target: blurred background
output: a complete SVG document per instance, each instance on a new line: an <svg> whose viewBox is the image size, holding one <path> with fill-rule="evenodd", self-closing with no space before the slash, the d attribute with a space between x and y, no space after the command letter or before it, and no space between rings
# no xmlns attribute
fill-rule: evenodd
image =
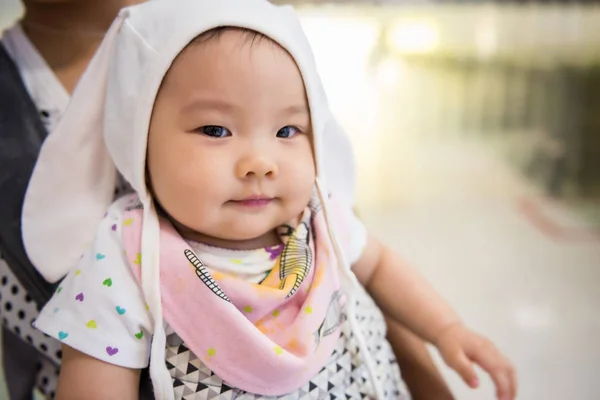
<svg viewBox="0 0 600 400"><path fill-rule="evenodd" d="M596 339L600 329L600 75L600 5L577 2L418 2L416 1L297 2L333 109L355 144L359 170L358 207L370 230L397 249L408 262L420 270L456 307L469 325L491 337L514 360L520 377L520 400L600 400L600 345ZM443 368L457 399L494 399L493 385L486 378L480 391L469 391L453 372Z"/></svg>
<svg viewBox="0 0 600 400"><path fill-rule="evenodd" d="M314 52L333 110L354 141L359 170L358 209L372 232L401 252L406 261L420 270L456 307L469 325L492 338L515 362L520 378L520 400L596 400L600 398L600 311L600 50L600 6L590 2L555 2L345 1L332 1L291 1L298 9ZM486 377L480 390L469 391L450 370L442 367L457 399L493 399L493 386ZM18 0L2 0L0 27L8 26L20 13Z"/></svg>

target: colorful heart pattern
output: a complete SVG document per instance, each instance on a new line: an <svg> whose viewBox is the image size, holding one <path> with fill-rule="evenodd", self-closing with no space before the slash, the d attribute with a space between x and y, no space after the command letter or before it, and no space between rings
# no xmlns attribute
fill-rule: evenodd
<svg viewBox="0 0 600 400"><path fill-rule="evenodd" d="M95 329L97 328L97 324L95 320L91 320L86 323L86 327L90 328L91 329Z"/></svg>
<svg viewBox="0 0 600 400"><path fill-rule="evenodd" d="M108 356L112 357L118 354L119 350L117 347L107 346L105 350ZM88 329L97 329L98 327L96 320L90 320L85 324ZM63 341L69 337L69 333L64 331L60 331L57 336L60 341ZM123 315L127 312L126 308L120 306L116 306L115 309L119 315ZM79 302L83 302L85 298L84 293L82 292L75 295L75 300ZM109 277L102 282L103 286L111 287L113 283L112 279ZM107 256L101 253L96 253L95 257L98 262L105 259ZM144 332L141 330L133 335L138 339L141 340L144 336ZM122 222L126 226L131 226L134 220L131 218ZM136 255L135 263L139 265L141 264L141 253ZM113 232L117 231L118 227L116 223L110 227ZM74 276L77 276L81 274L81 270L78 269L74 272ZM63 288L59 286L56 291L57 294L61 292ZM59 308L57 306L53 311L58 314ZM210 353L214 354L214 350Z"/></svg>
<svg viewBox="0 0 600 400"><path fill-rule="evenodd" d="M117 354L119 350L118 348L114 348L109 346L107 348L106 346L106 351L109 356L113 356Z"/></svg>

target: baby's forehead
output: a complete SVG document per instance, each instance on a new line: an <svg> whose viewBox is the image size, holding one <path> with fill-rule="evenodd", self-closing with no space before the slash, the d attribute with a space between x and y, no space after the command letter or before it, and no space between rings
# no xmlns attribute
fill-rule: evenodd
<svg viewBox="0 0 600 400"><path fill-rule="evenodd" d="M172 90L178 93L193 90L236 91L235 85L246 85L259 82L261 85L254 85L256 90L273 88L277 84L280 94L297 95L305 96L304 80L294 58L275 41L260 33L242 28L223 27L208 31L194 38L177 56L165 75L162 86L164 90Z"/></svg>
<svg viewBox="0 0 600 400"><path fill-rule="evenodd" d="M293 61L293 57L278 43L274 40L263 34L256 31L245 28L227 26L223 26L209 30L197 36L187 44L175 58L172 64L172 67L186 59L186 54L193 52L202 52L206 58L205 62L215 62L219 56L237 54L242 55L256 54L257 48L268 47L275 56L283 56Z"/></svg>

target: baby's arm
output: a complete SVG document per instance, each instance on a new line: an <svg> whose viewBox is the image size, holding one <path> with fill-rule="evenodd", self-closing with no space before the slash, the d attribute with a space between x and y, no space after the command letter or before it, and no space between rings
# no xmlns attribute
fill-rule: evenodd
<svg viewBox="0 0 600 400"><path fill-rule="evenodd" d="M471 362L477 363L489 373L496 384L498 397L502 399L514 399L516 392L516 381L513 368L508 361L489 340L471 331L464 326L457 314L450 306L418 272L401 261L391 250L370 236L361 257L353 266L358 279L366 288L387 316L403 323L424 339L435 345L448 365L457 371L471 387L478 387L477 377Z"/></svg>
<svg viewBox="0 0 600 400"><path fill-rule="evenodd" d="M122 367L104 362L76 350L63 344L63 356L56 397L57 400L78 400L82 399L93 400L137 400L140 376L140 370Z"/></svg>
<svg viewBox="0 0 600 400"><path fill-rule="evenodd" d="M148 365L152 334L152 322L140 287L131 267L138 256L132 251L126 254L121 235L124 223L122 210L129 205L128 198L124 198L111 206L106 216L100 223L93 242L74 268L60 284L54 295L41 312L34 326L63 343L64 351L58 391L58 399L121 399L136 398L139 387L139 371Z"/></svg>
<svg viewBox="0 0 600 400"><path fill-rule="evenodd" d="M387 338L393 349L405 383L409 390L413 400L455 400L442 375L433 360L423 340L399 321L388 316L384 313L387 329ZM342 224L346 221L346 231L355 234L347 235L344 249L347 256L354 257L349 260L352 264L361 258L363 248L368 241L368 233L360 221L357 209L351 210L338 204L336 208L335 221Z"/></svg>
<svg viewBox="0 0 600 400"><path fill-rule="evenodd" d="M460 322L458 315L444 299L439 295L428 281L413 268L403 262L388 248L369 235L366 246L359 260L354 264L353 269L358 279L367 289L385 314L403 323L425 340L434 343L441 332L447 327Z"/></svg>

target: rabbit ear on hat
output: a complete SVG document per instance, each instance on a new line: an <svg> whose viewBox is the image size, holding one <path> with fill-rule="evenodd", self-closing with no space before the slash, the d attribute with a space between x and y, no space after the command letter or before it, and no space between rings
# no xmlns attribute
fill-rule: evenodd
<svg viewBox="0 0 600 400"><path fill-rule="evenodd" d="M22 213L22 239L28 256L41 275L49 282L55 282L62 278L77 261L93 240L95 229L113 199L116 180L116 170L106 147L103 134L105 98L110 60L120 28L127 17L127 10L123 10L112 25L75 89L68 107L55 131L51 132L43 144L26 192Z"/></svg>

